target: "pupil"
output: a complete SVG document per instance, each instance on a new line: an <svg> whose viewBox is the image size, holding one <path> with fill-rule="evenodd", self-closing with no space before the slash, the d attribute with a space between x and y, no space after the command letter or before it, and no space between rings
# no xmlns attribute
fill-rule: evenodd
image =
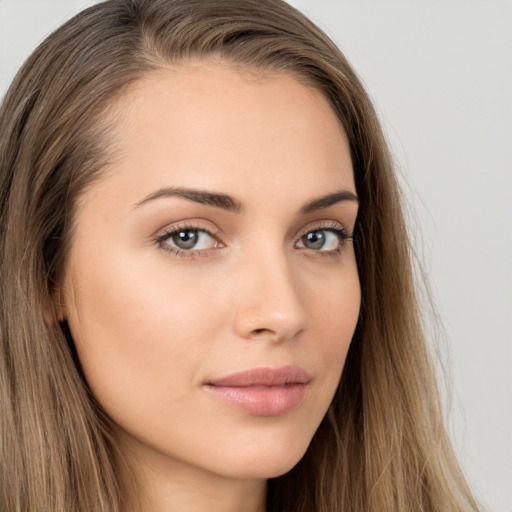
<svg viewBox="0 0 512 512"><path fill-rule="evenodd" d="M176 246L182 249L191 249L196 245L198 237L198 232L191 230L186 231L181 231L173 235L172 239Z"/></svg>
<svg viewBox="0 0 512 512"><path fill-rule="evenodd" d="M322 231L315 231L310 233L309 233L304 237L303 242L305 246L311 249L320 249L324 246L325 242L325 233Z"/></svg>

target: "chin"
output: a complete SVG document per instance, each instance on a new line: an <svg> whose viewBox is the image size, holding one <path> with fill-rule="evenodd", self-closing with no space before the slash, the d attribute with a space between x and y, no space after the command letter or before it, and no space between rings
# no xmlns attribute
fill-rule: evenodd
<svg viewBox="0 0 512 512"><path fill-rule="evenodd" d="M229 472L231 477L243 479L267 479L279 477L290 471L303 457L309 445L310 440L304 441L292 437L284 441L276 440L274 442L254 443L237 452L236 448L226 461L226 453L224 454L223 469L224 473Z"/></svg>

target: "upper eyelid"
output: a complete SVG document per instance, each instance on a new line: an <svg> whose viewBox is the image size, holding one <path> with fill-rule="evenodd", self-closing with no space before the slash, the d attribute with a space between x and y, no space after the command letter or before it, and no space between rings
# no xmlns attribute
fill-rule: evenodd
<svg viewBox="0 0 512 512"><path fill-rule="evenodd" d="M216 238L220 236L220 230L211 223L207 221L194 220L190 221L183 221L172 224L160 229L154 234L152 238L156 240L161 240L181 230L185 229L201 231L205 232L211 236Z"/></svg>
<svg viewBox="0 0 512 512"><path fill-rule="evenodd" d="M299 238L312 231L319 230L330 230L328 229L337 230L344 230L350 235L352 235L352 231L343 223L338 221L330 220L319 220L311 223L307 225L299 231Z"/></svg>

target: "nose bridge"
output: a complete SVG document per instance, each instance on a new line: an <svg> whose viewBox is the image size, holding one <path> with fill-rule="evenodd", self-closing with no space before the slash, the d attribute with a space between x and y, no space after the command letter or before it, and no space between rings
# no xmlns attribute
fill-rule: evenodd
<svg viewBox="0 0 512 512"><path fill-rule="evenodd" d="M300 288L288 258L284 251L267 248L262 248L243 259L240 271L241 283L235 323L238 334L246 338L267 337L277 341L294 337L305 327L307 316L305 307L301 299Z"/></svg>

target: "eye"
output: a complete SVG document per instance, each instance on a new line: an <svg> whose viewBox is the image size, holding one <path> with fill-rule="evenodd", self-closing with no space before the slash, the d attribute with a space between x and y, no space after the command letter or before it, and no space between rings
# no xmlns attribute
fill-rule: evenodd
<svg viewBox="0 0 512 512"><path fill-rule="evenodd" d="M219 242L209 233L203 229L193 228L179 228L167 232L161 236L157 240L163 248L176 251L195 251L206 250L218 246Z"/></svg>
<svg viewBox="0 0 512 512"><path fill-rule="evenodd" d="M347 240L351 239L351 237L344 229L334 228L327 229L318 229L308 232L302 236L296 244L296 247L309 249L315 251L320 251L325 252L336 251Z"/></svg>

